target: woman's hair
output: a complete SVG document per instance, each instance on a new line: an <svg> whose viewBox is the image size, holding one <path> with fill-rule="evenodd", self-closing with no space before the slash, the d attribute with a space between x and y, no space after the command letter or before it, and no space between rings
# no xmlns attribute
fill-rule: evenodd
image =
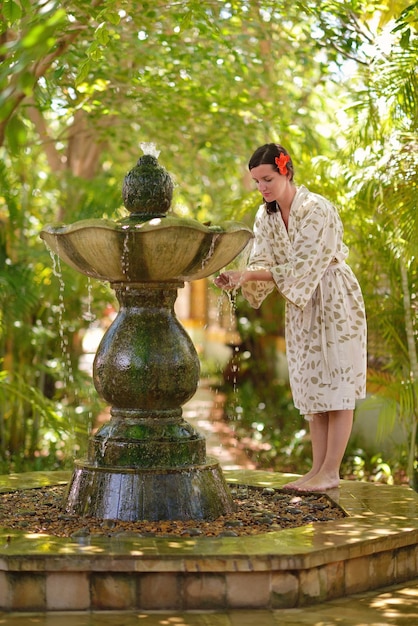
<svg viewBox="0 0 418 626"><path fill-rule="evenodd" d="M275 160L278 157L283 154L289 156L289 160L286 164L287 172L290 181L292 181L294 177L294 170L292 160L285 148L279 144L273 143L269 143L257 148L250 159L248 165L250 171L254 168L264 164L271 164L274 170L279 171L278 167ZM277 205L276 201L268 202L265 201L265 206L268 214L277 212Z"/></svg>

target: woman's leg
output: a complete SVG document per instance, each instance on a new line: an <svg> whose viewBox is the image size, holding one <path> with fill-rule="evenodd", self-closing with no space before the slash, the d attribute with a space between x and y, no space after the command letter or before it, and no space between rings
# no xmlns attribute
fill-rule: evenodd
<svg viewBox="0 0 418 626"><path fill-rule="evenodd" d="M317 449L317 463L323 455L321 466L315 474L311 474L310 478L299 483L296 488L302 491L323 491L337 487L340 481L339 473L342 460L348 443L352 428L353 420L353 410L328 411L326 446L325 455L323 452L323 447L316 439L320 434L320 428L311 429L313 453L313 461L315 465L315 446Z"/></svg>
<svg viewBox="0 0 418 626"><path fill-rule="evenodd" d="M328 413L314 414L309 421L309 426L312 450L312 469L300 478L285 485L283 488L297 489L299 486L308 481L319 472L325 459L327 450L328 428Z"/></svg>

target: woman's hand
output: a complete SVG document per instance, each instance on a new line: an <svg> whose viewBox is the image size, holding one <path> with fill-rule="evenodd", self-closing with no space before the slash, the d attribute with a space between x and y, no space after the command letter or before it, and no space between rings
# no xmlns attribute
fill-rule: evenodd
<svg viewBox="0 0 418 626"><path fill-rule="evenodd" d="M232 290L236 289L240 287L244 281L244 276L245 272L230 270L222 273L214 279L215 285L224 290Z"/></svg>
<svg viewBox="0 0 418 626"><path fill-rule="evenodd" d="M223 272L217 277L214 280L214 284L224 290L235 290L241 287L245 283L253 281L273 281L271 270L261 269L259 270L250 270L238 271L230 270Z"/></svg>

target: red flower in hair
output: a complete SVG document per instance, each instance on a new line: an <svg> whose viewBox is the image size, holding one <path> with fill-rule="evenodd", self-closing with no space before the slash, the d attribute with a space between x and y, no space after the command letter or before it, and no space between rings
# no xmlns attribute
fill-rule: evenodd
<svg viewBox="0 0 418 626"><path fill-rule="evenodd" d="M279 171L281 175L286 175L288 171L287 168L286 164L290 161L290 157L281 153L280 156L275 158L275 162L277 166Z"/></svg>

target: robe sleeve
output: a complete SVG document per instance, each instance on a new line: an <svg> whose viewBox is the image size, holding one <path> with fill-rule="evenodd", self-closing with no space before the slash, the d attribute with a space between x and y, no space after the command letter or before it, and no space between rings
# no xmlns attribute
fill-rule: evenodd
<svg viewBox="0 0 418 626"><path fill-rule="evenodd" d="M319 199L311 202L303 218L290 248L291 251L286 262L281 264L276 264L274 258L274 251L268 233L260 231L263 239L263 245L257 247L257 240L255 244L255 253L259 249L264 251L264 255L255 254L254 259L258 266L271 271L275 285L282 295L289 301L300 308L304 308L311 298L325 272L333 260L342 261L347 254L341 254L342 224L336 209L324 199ZM251 283L246 283L244 296L250 295L249 301L254 307L253 302L260 304L272 288L273 283L267 283L254 289ZM252 258L250 269L257 269L253 265Z"/></svg>
<svg viewBox="0 0 418 626"><path fill-rule="evenodd" d="M253 231L254 231L254 237L252 247L249 258L248 269L252 270L265 269L270 269L274 256L270 241L270 236L267 222L263 217L265 213L264 206L261 206L256 215ZM259 308L264 300L275 288L275 283L271 281L250 281L242 286L241 290L243 295L253 308Z"/></svg>

